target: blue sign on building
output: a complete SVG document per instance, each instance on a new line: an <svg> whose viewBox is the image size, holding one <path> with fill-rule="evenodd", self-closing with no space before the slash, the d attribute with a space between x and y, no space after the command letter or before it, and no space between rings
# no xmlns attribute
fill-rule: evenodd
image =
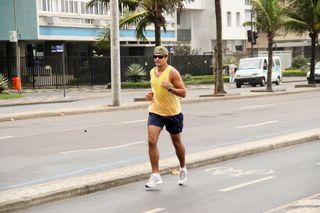
<svg viewBox="0 0 320 213"><path fill-rule="evenodd" d="M51 52L54 52L52 53L57 52L63 52L64 50L63 44L59 45L52 45L51 48Z"/></svg>

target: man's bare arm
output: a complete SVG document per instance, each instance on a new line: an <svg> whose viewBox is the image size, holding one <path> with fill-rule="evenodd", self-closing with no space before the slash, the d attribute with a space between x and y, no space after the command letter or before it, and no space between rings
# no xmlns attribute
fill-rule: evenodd
<svg viewBox="0 0 320 213"><path fill-rule="evenodd" d="M181 97L185 97L186 95L186 89L183 81L180 74L176 69L172 69L170 73L169 80L171 83L172 81L173 88L172 86L171 92L176 95Z"/></svg>

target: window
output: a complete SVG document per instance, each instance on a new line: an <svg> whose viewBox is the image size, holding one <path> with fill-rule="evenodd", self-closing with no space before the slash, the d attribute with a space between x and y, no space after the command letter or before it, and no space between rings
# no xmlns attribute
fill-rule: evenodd
<svg viewBox="0 0 320 213"><path fill-rule="evenodd" d="M237 27L240 27L240 12L237 12L236 15L236 19Z"/></svg>
<svg viewBox="0 0 320 213"><path fill-rule="evenodd" d="M227 12L227 26L231 27L232 24L231 19L231 12Z"/></svg>
<svg viewBox="0 0 320 213"><path fill-rule="evenodd" d="M180 25L181 23L181 13L179 12L177 12L177 25Z"/></svg>
<svg viewBox="0 0 320 213"><path fill-rule="evenodd" d="M78 1L76 0L61 0L61 12L68 13L77 13L79 12L78 5Z"/></svg>
<svg viewBox="0 0 320 213"><path fill-rule="evenodd" d="M250 5L251 4L251 0L245 0L245 5Z"/></svg>
<svg viewBox="0 0 320 213"><path fill-rule="evenodd" d="M58 4L58 0L52 0L52 11L55 12L59 12Z"/></svg>
<svg viewBox="0 0 320 213"><path fill-rule="evenodd" d="M86 14L99 15L106 15L107 13L106 9L106 5L102 3L100 3L92 7L87 7L87 3L82 1L81 2L81 6L80 4L81 12L82 14Z"/></svg>
<svg viewBox="0 0 320 213"><path fill-rule="evenodd" d="M40 10L42 11L51 12L59 12L59 5L58 0L42 0L38 1L38 2L40 6Z"/></svg>
<svg viewBox="0 0 320 213"><path fill-rule="evenodd" d="M241 45L236 45L235 47L236 51L243 51L243 46Z"/></svg>
<svg viewBox="0 0 320 213"><path fill-rule="evenodd" d="M42 11L50 11L50 1L48 0L42 0L41 3L41 7Z"/></svg>

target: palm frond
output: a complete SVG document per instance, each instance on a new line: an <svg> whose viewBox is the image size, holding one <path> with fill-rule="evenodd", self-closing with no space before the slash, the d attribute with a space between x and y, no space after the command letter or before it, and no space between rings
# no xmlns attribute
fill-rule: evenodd
<svg viewBox="0 0 320 213"><path fill-rule="evenodd" d="M149 16L147 15L150 14L146 11L144 11L138 12L140 11L136 11L132 12L125 12L121 18L120 17L120 22L119 26L125 28L127 28L131 26L135 26L139 23L141 19L144 19Z"/></svg>
<svg viewBox="0 0 320 213"><path fill-rule="evenodd" d="M7 89L8 87L8 80L4 75L0 73L0 93L1 93Z"/></svg>

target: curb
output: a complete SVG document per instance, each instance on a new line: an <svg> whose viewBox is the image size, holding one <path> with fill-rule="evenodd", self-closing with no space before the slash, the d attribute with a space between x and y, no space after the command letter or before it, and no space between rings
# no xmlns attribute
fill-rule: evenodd
<svg viewBox="0 0 320 213"><path fill-rule="evenodd" d="M130 183L147 179L150 173L150 166L148 162L142 164L120 168L109 171L69 178L61 180L52 181L47 183L0 192L0 212L11 212L46 203L58 200L66 199L91 193ZM299 144L320 140L320 129L314 129L306 131L280 136L274 138L223 147L187 155L187 165L189 169L195 168L216 163L238 158L259 153ZM178 167L178 163L175 157L164 159L160 161L161 175L169 174L173 168Z"/></svg>
<svg viewBox="0 0 320 213"><path fill-rule="evenodd" d="M70 99L60 100L52 100L36 101L31 101L16 103L4 104L0 104L0 107L17 106L30 105L46 104L61 103L66 103L78 101L81 99L77 98L68 98Z"/></svg>
<svg viewBox="0 0 320 213"><path fill-rule="evenodd" d="M15 113L7 115L0 116L0 122L38 118L61 116L81 114L117 111L139 109L144 109L148 107L148 102L142 101L138 101L140 102L126 103L118 107L114 107L109 105L100 105L84 107L70 108L46 111L28 112ZM313 88L305 90L295 91L285 91L263 92L253 93L245 95L237 94L231 94L223 96L213 97L213 95L203 95L197 98L190 98L182 99L181 102L183 104L197 103L214 101L221 100L228 100L237 99L252 98L268 96L273 96L294 94L317 91L320 90L320 87L316 88Z"/></svg>

